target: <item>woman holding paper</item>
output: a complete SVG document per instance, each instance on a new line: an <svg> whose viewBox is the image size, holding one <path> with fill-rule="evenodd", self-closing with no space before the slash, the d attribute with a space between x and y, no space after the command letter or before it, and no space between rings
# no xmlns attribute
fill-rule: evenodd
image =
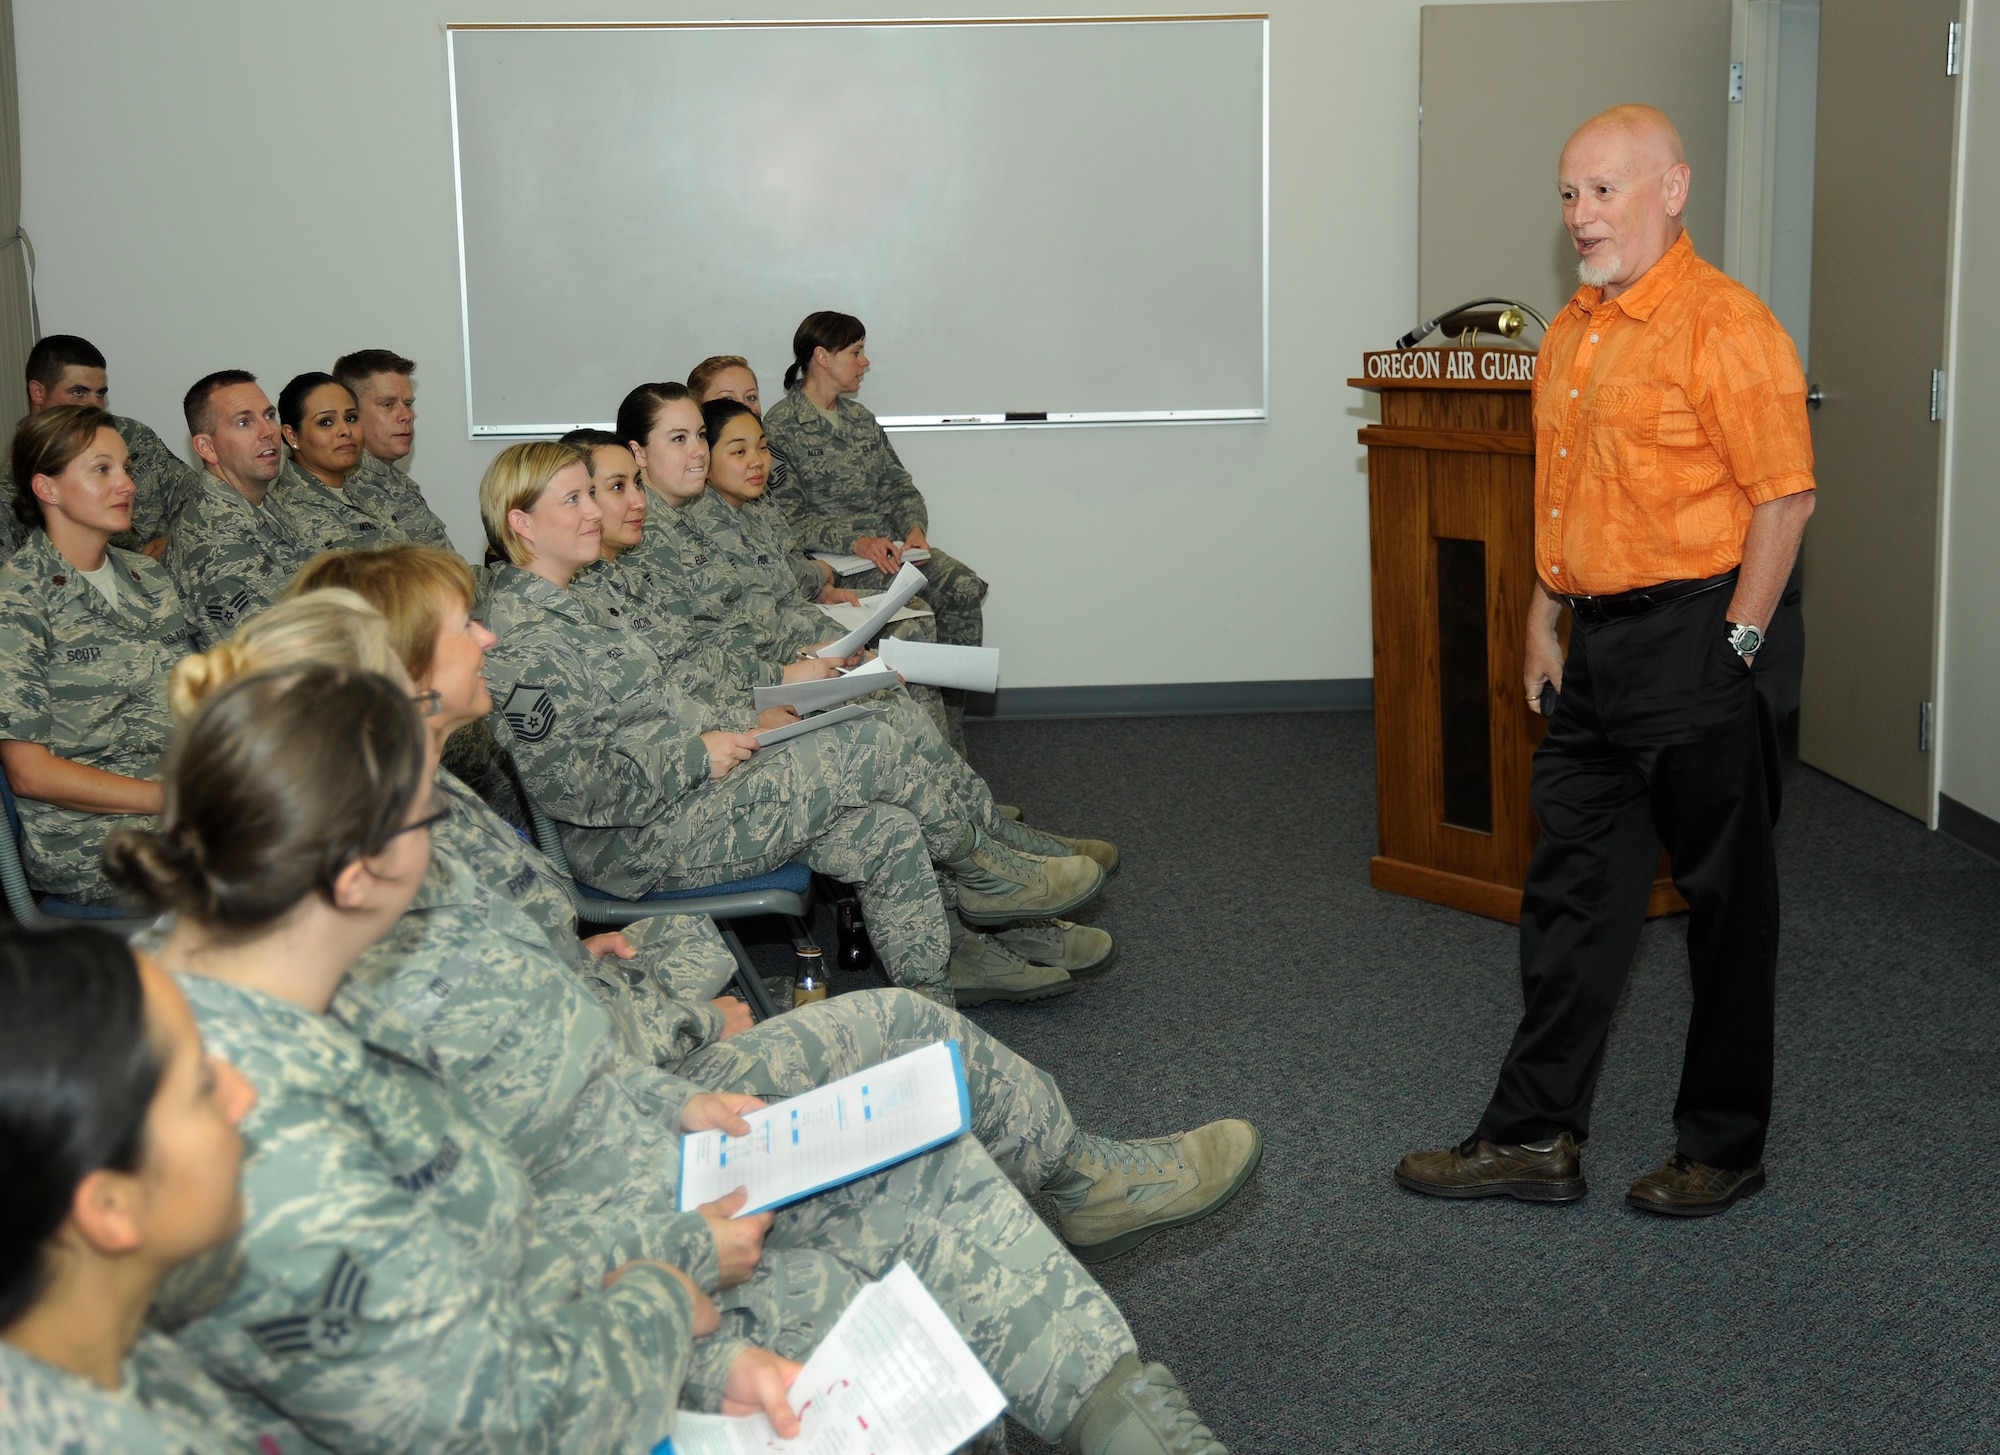
<svg viewBox="0 0 2000 1455"><path fill-rule="evenodd" d="M499 639L488 660L496 737L513 751L528 789L557 822L569 858L584 882L622 897L713 885L769 871L794 858L859 887L875 944L892 978L950 1003L949 940L932 861L954 878L962 912L1005 920L1062 914L1096 896L1104 871L1084 857L1044 858L1011 849L956 813L892 728L870 720L840 723L762 751L754 735L717 726L719 712L677 689L644 638L569 589L574 576L599 560L602 520L584 457L567 445L537 443L512 446L497 457L480 483L481 512L491 546L508 558L486 578L486 625Z"/></svg>
<svg viewBox="0 0 2000 1455"><path fill-rule="evenodd" d="M870 367L861 320L843 313L823 311L810 314L795 331L792 363L785 372L785 395L763 414L774 452L786 464L790 476L774 497L793 522L794 533L806 549L850 553L868 558L883 576L849 578L857 590L876 590L901 568L904 549L922 549L931 553L922 566L930 583L924 598L936 613L939 642L979 646L983 640L982 605L988 586L970 567L932 546L927 539L928 511L922 495L873 414L855 398ZM963 748L961 693L946 696L953 719L952 742Z"/></svg>
<svg viewBox="0 0 2000 1455"><path fill-rule="evenodd" d="M221 1254L185 1266L164 1282L151 1312L221 1383L297 1425L317 1448L463 1450L508 1445L596 1453L645 1446L666 1432L699 1336L716 1329L715 1307L678 1269L660 1261L625 1262L544 1213L531 1175L447 1081L418 1029L348 982L349 966L399 919L427 876L431 805L424 732L407 683L346 668L317 666L249 677L216 693L178 736L166 763L160 831L120 834L107 851L107 872L130 892L176 917L156 954L178 981L213 1052L237 1065L261 1097L244 1121L243 1228ZM742 1350L724 1372L738 1406L790 1421L783 1391L795 1366L761 1351ZM691 1098L680 1114L688 1128L741 1125L729 1100ZM694 1213L655 1240L691 1260L707 1246L706 1222Z"/></svg>

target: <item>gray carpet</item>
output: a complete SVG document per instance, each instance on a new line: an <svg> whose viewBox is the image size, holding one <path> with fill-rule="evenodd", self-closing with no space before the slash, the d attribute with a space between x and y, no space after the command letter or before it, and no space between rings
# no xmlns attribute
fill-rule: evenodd
<svg viewBox="0 0 2000 1455"><path fill-rule="evenodd" d="M1083 1124L1108 1134L1152 1134L1231 1114L1253 1118L1267 1137L1263 1169L1231 1206L1207 1222L1160 1236L1099 1274L1132 1322L1144 1356L1168 1363L1233 1451L1978 1450L2000 1448L2000 1410L1991 1393L2000 1346L1995 1226L1985 1157L2000 1145L2000 869L1811 769L1792 769L1779 839L1785 896L1777 1103L1767 1189L1718 1219L1668 1222L1625 1209L1623 1187L1667 1154L1687 997L1680 920L1649 925L1611 1044L1586 1161L1591 1197L1568 1207L1436 1202L1396 1190L1388 1171L1403 1150L1458 1140L1474 1125L1519 1008L1512 927L1371 890L1365 867L1374 843L1372 718L1358 713L970 724L972 756L1000 796L1048 827L1115 838L1126 865L1087 917L1121 937L1123 963L1076 994L1032 1007L984 1006L973 1017L1058 1077ZM1013 1449L1041 1448L1016 1429Z"/></svg>

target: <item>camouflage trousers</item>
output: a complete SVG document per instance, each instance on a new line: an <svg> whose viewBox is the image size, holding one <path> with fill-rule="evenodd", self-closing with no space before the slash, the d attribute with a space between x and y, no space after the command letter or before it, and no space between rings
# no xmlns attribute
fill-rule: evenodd
<svg viewBox="0 0 2000 1455"><path fill-rule="evenodd" d="M670 1069L709 1090L751 1093L769 1098L790 1097L921 1047L952 1039L959 1040L972 1106L974 1136L1005 1175L1026 1194L1041 1189L1057 1171L1074 1138L1077 1126L1054 1079L955 1011L899 988L852 993L794 1010L698 1051Z"/></svg>
<svg viewBox="0 0 2000 1455"><path fill-rule="evenodd" d="M801 1360L821 1341L860 1287L907 1261L1007 1396L1013 1416L1048 1442L1057 1444L1083 1403L1121 1357L1137 1351L1133 1336L1114 1303L1023 1198L977 1140L969 1135L924 1155L780 1210L766 1240L764 1261L751 1280L716 1297L723 1319L720 1332ZM707 1403L713 1396L696 1381L684 1394Z"/></svg>
<svg viewBox="0 0 2000 1455"><path fill-rule="evenodd" d="M930 862L962 851L968 827L947 791L899 733L884 721L865 719L829 727L760 752L719 780L709 780L683 796L671 812L635 831L618 830L640 892L705 887L766 873L795 858L830 877L857 885L875 948L892 981L950 1003L948 931Z"/></svg>

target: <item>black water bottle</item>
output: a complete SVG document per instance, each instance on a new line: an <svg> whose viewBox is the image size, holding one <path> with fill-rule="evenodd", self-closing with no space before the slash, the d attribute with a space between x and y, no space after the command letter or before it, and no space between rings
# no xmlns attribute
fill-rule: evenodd
<svg viewBox="0 0 2000 1455"><path fill-rule="evenodd" d="M837 962L843 970L862 971L871 968L875 958L860 904L856 898L836 901L837 945Z"/></svg>

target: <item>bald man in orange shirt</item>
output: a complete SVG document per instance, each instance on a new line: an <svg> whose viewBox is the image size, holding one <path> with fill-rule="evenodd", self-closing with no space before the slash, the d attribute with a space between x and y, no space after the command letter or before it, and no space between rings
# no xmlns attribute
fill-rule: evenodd
<svg viewBox="0 0 2000 1455"><path fill-rule="evenodd" d="M1564 221L1579 254L1580 288L1547 329L1535 371L1537 589L1526 626L1525 710L1536 710L1552 688L1554 717L1534 761L1532 803L1543 834L1530 866L1521 913L1522 1016L1479 1128L1456 1147L1404 1156L1394 1175L1404 1188L1436 1196L1566 1202L1586 1194L1580 1155L1610 1023L1631 965L1661 845L1690 908L1687 939L1693 996L1671 1158L1630 1186L1629 1205L1683 1217L1719 1213L1765 1184L1763 1156L1772 1098L1778 883L1772 833L1780 798L1778 724L1797 707L1804 643L1794 574L1799 544L1815 498L1803 376L1791 341L1757 296L1696 257L1682 221L1691 179L1677 131L1652 107L1620 106L1585 123L1566 143L1557 171ZM1573 628L1566 658L1556 633L1564 609Z"/></svg>

